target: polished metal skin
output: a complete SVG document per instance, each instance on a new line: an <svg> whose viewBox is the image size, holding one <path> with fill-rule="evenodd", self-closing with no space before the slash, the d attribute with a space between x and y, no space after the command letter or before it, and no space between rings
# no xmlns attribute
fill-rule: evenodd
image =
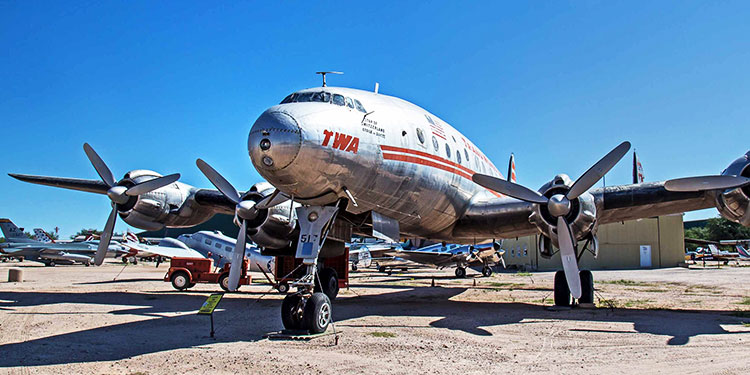
<svg viewBox="0 0 750 375"><path fill-rule="evenodd" d="M475 173L504 178L481 151L451 126L420 107L398 98L366 91L335 87L299 90L300 94L322 92L344 96L361 102L366 112L328 102L291 102L273 106L260 115L249 131L248 152L254 166L271 185L240 194L243 200L259 202L277 189L294 202L286 202L261 210L253 220L248 220L248 233L253 240L268 247L288 246L294 239L296 205L327 205L353 197L357 204L344 205L347 215L368 215L373 211L397 221L401 235L468 244L484 239L516 237L540 232L555 237L549 227L556 225L536 205L489 191L470 180ZM578 197L565 216L576 240L601 224L714 207L718 207L723 216L747 224L748 186L725 191L673 192L664 188L664 181L593 189ZM217 212L235 214L237 205L217 190L200 189L178 182L118 204L118 215L133 226L150 230L167 227L184 227L204 222ZM28 182L104 194L110 189L102 181L22 175L11 176ZM146 171L132 171L116 184L130 186L161 175ZM747 155L734 162L724 173L728 175L748 175ZM538 191L542 195L554 184L550 183Z"/></svg>

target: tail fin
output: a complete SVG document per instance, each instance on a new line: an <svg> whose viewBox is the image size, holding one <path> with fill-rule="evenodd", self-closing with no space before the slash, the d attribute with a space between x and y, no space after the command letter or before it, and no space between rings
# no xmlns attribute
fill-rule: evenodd
<svg viewBox="0 0 750 375"><path fill-rule="evenodd" d="M127 243L138 243L140 242L136 234L128 230L123 235L123 236L122 240Z"/></svg>
<svg viewBox="0 0 750 375"><path fill-rule="evenodd" d="M644 174L642 165L634 149L633 154L633 184L643 183L644 181Z"/></svg>
<svg viewBox="0 0 750 375"><path fill-rule="evenodd" d="M737 246L736 244L736 248L740 257L746 259L750 259L750 252L743 247L743 246L738 244Z"/></svg>
<svg viewBox="0 0 750 375"><path fill-rule="evenodd" d="M2 218L4 219L0 219L0 228L2 232L6 239L27 239L27 236L23 233L23 228L19 228L10 220L6 218Z"/></svg>
<svg viewBox="0 0 750 375"><path fill-rule="evenodd" d="M507 178L509 182L511 182L515 183L516 181L515 160L514 154L512 152L510 158L509 162Z"/></svg>
<svg viewBox="0 0 750 375"><path fill-rule="evenodd" d="M719 249L713 244L709 244L708 247L710 249L710 253L716 255L720 253Z"/></svg>
<svg viewBox="0 0 750 375"><path fill-rule="evenodd" d="M46 243L53 243L55 242L43 229L39 228L35 228L34 230L35 236L35 240Z"/></svg>

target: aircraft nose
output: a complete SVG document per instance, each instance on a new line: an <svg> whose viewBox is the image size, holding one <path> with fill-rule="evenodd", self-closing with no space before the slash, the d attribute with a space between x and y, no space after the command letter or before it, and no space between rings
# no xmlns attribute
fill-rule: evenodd
<svg viewBox="0 0 750 375"><path fill-rule="evenodd" d="M252 162L259 171L276 171L284 169L292 163L298 156L302 140L301 130L298 122L289 114L277 111L265 111L256 121L251 129L248 140L248 150Z"/></svg>

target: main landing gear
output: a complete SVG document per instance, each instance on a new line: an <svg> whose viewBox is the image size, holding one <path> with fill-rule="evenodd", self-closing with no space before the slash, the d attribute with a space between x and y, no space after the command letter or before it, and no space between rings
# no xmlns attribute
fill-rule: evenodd
<svg viewBox="0 0 750 375"><path fill-rule="evenodd" d="M291 287L296 287L298 291L285 297L282 303L281 310L282 323L287 330L298 331L303 330L313 334L325 332L332 320L332 306L331 301L338 292L338 280L335 270L326 267L318 272L317 264L319 252L336 217L339 207L325 206L311 206L296 208L300 230L300 234L295 257L302 259L302 265L306 271L305 275L292 283Z"/></svg>
<svg viewBox="0 0 750 375"><path fill-rule="evenodd" d="M565 276L564 271L557 271L554 280L554 302L555 306L566 307L572 306L574 302L571 295ZM579 272L579 276L581 283L582 296L578 300L579 304L594 304L594 293L593 276L590 270L583 270Z"/></svg>

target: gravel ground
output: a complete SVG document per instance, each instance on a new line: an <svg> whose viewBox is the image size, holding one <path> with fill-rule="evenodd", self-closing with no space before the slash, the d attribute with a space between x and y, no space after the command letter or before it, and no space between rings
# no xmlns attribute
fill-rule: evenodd
<svg viewBox="0 0 750 375"><path fill-rule="evenodd" d="M334 305L336 336L332 335L305 342L262 339L263 334L281 329L279 309L282 296L272 293L265 295L270 286L258 283L225 296L215 314L216 338L209 338L209 318L195 314L208 295L219 290L216 285L201 284L186 292L178 292L161 280L168 267L145 264L124 267L112 262L101 267L61 266L50 268L26 262L0 264L0 373L72 373L119 374L230 373L247 372L284 374L397 373L574 373L594 369L608 374L629 373L689 373L746 374L750 368L750 267L604 271L594 271L599 308L551 311L553 273L501 273L485 279L471 270L467 279L453 280L451 271L424 270L388 276L369 271L353 272L350 290L343 290ZM6 283L7 267L23 267L26 283Z"/></svg>

